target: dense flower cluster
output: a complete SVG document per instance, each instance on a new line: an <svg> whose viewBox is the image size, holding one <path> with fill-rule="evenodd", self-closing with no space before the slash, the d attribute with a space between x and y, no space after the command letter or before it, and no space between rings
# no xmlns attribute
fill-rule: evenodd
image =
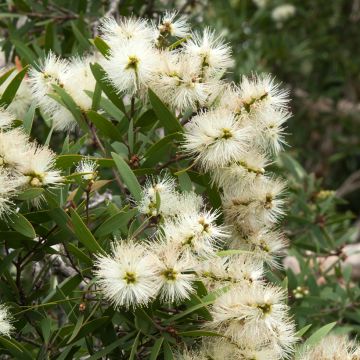
<svg viewBox="0 0 360 360"><path fill-rule="evenodd" d="M55 154L46 146L42 146L30 141L28 135L23 131L17 128L12 128L15 117L9 110L0 107L0 216L7 215L13 211L13 199L22 191L32 188L50 187L61 183L62 179L59 171L54 168Z"/></svg>
<svg viewBox="0 0 360 360"><path fill-rule="evenodd" d="M10 336L11 332L13 331L12 318L10 314L9 310L5 305L1 304L0 305L0 336Z"/></svg>

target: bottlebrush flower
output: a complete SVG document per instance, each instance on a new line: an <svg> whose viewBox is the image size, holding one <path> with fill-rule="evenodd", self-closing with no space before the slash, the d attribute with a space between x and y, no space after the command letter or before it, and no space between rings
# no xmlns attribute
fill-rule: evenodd
<svg viewBox="0 0 360 360"><path fill-rule="evenodd" d="M224 191L223 202L224 212L229 223L236 223L246 231L250 230L254 231L264 226L270 226L276 223L284 213L284 202L283 195L285 188L285 184L283 180L277 179L270 179L264 178L251 188L232 187Z"/></svg>
<svg viewBox="0 0 360 360"><path fill-rule="evenodd" d="M149 43L155 40L155 34L153 29L145 19L137 19L133 17L125 18L122 18L118 23L114 18L109 17L102 19L100 27L101 36L108 45L112 48L121 47L128 44L129 42L138 43Z"/></svg>
<svg viewBox="0 0 360 360"><path fill-rule="evenodd" d="M280 256L284 255L284 250L289 245L285 237L280 231L265 227L251 233L242 232L241 226L234 226L229 246L234 249L241 249L246 251L250 251L257 257L265 262L271 267L280 267L279 260L278 262Z"/></svg>
<svg viewBox="0 0 360 360"><path fill-rule="evenodd" d="M76 172L80 174L82 174L82 178L85 180L95 180L96 176L97 176L97 172L96 170L98 166L96 162L97 161L93 161L88 158L85 158L79 162L76 168Z"/></svg>
<svg viewBox="0 0 360 360"><path fill-rule="evenodd" d="M197 265L196 271L198 275L205 283L210 288L216 288L236 284L240 284L244 286L252 285L257 282L261 284L263 276L263 264L261 260L253 256L239 254L241 255L235 255L224 257L217 256L201 262Z"/></svg>
<svg viewBox="0 0 360 360"><path fill-rule="evenodd" d="M288 315L288 308L284 301L286 295L281 288L270 285L254 285L246 287L234 287L217 299L212 308L211 312L213 319L209 326L218 330L237 344L254 348L265 345L274 340L277 329L287 326L290 321Z"/></svg>
<svg viewBox="0 0 360 360"><path fill-rule="evenodd" d="M13 204L12 198L16 196L20 191L21 182L21 178L12 176L6 169L0 168L0 217L3 217L13 212L12 208ZM0 309L0 329L1 327L1 307Z"/></svg>
<svg viewBox="0 0 360 360"><path fill-rule="evenodd" d="M261 180L265 175L265 168L268 166L269 162L264 153L255 148L251 148L247 151L242 153L240 157L226 165L212 170L211 175L213 181L217 186L225 188L238 187L238 182L241 181L243 187L257 186L254 183Z"/></svg>
<svg viewBox="0 0 360 360"><path fill-rule="evenodd" d="M133 41L120 46L117 46L111 49L111 56L103 62L103 66L107 74L107 78L120 93L126 93L132 95L136 93L140 90L146 88L153 76L158 59L156 50L146 43Z"/></svg>
<svg viewBox="0 0 360 360"><path fill-rule="evenodd" d="M184 47L184 51L192 60L197 62L200 72L204 79L218 74L222 75L225 70L233 66L234 62L231 56L231 50L229 46L223 42L223 39L215 34L215 32L206 27L202 33L195 33L186 43Z"/></svg>
<svg viewBox="0 0 360 360"><path fill-rule="evenodd" d="M96 62L96 56L91 55L81 58L74 58L69 62L67 71L64 77L63 81L65 89L82 111L86 111L91 109L92 103L92 98L85 92L88 91L94 92L96 83L90 68L90 63ZM75 118L73 121L76 123Z"/></svg>
<svg viewBox="0 0 360 360"><path fill-rule="evenodd" d="M10 128L12 124L15 119L15 117L8 109L2 108L0 106L0 131L5 130Z"/></svg>
<svg viewBox="0 0 360 360"><path fill-rule="evenodd" d="M44 113L52 118L54 129L59 130L65 130L73 128L76 124L70 111L49 96L49 94L54 94L53 84L62 88L64 87L64 82L68 69L68 61L61 59L54 54L50 52L46 58L39 64L39 70L35 69L34 67L30 69L29 76L29 83L31 87L32 95L34 100Z"/></svg>
<svg viewBox="0 0 360 360"><path fill-rule="evenodd" d="M28 139L27 135L23 132L17 129L6 131L0 131L0 166L4 167L8 170L10 174L14 175L18 174L27 162L27 153L29 149Z"/></svg>
<svg viewBox="0 0 360 360"><path fill-rule="evenodd" d="M24 177L24 186L35 187L45 187L52 186L60 184L63 180L59 170L55 170L55 160L56 154L51 151L48 147L35 144L31 144L26 154L26 161L23 162L19 170Z"/></svg>
<svg viewBox="0 0 360 360"><path fill-rule="evenodd" d="M186 126L184 149L186 152L195 157L196 162L200 164L203 169L209 170L225 166L243 155L247 150L250 137L250 129L246 127L242 127L237 120L234 114L223 110L214 110L216 111L204 112L194 117Z"/></svg>
<svg viewBox="0 0 360 360"><path fill-rule="evenodd" d="M185 299L188 299L190 295L194 290L192 285L195 279L194 274L190 272L193 271L193 263L190 257L185 253L179 253L173 245L164 241L161 241L154 246L153 242L149 244L149 251L153 250L155 255L154 268L156 272L159 289L160 299L165 302L178 302Z"/></svg>
<svg viewBox="0 0 360 360"><path fill-rule="evenodd" d="M14 329L12 323L12 318L9 311L8 307L3 304L0 304L0 335L5 336L10 336L11 333Z"/></svg>
<svg viewBox="0 0 360 360"><path fill-rule="evenodd" d="M95 263L96 268L95 273L99 279L98 283L105 297L117 307L123 306L127 308L145 305L156 296L158 290L156 273L153 266L154 260L145 247L130 240L126 241L121 241L112 245L112 255L99 255Z"/></svg>
<svg viewBox="0 0 360 360"><path fill-rule="evenodd" d="M312 359L321 360L339 359L350 360L356 360L360 358L360 349L358 345L353 341L349 340L346 336L332 335L328 335L322 339L319 343L314 345L311 347L307 347L300 357L300 360L314 360Z"/></svg>
<svg viewBox="0 0 360 360"><path fill-rule="evenodd" d="M178 37L182 38L190 33L190 29L189 25L185 16L178 16L178 13L175 11L169 12L168 10L161 18L158 25L158 31L161 36L165 37L169 35L174 37Z"/></svg>

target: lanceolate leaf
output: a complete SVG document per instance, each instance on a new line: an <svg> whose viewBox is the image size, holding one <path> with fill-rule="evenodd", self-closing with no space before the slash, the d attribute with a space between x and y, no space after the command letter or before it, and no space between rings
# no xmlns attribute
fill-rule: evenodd
<svg viewBox="0 0 360 360"><path fill-rule="evenodd" d="M0 106L4 106L7 107L11 103L15 96L20 86L22 81L25 76L28 69L27 65L14 77L5 90L1 98L0 102Z"/></svg>
<svg viewBox="0 0 360 360"><path fill-rule="evenodd" d="M27 237L33 239L36 237L36 233L32 225L22 214L18 213L14 213L9 216L9 220L8 223L14 230Z"/></svg>
<svg viewBox="0 0 360 360"><path fill-rule="evenodd" d="M126 185L133 196L135 200L140 201L141 197L141 187L136 177L131 169L121 156L117 155L119 154L112 153L112 156L114 160L121 177L123 181Z"/></svg>
<svg viewBox="0 0 360 360"><path fill-rule="evenodd" d="M178 120L175 116L159 98L150 88L149 91L149 97L152 107L161 123L164 127L169 133L182 132L183 132L183 128Z"/></svg>

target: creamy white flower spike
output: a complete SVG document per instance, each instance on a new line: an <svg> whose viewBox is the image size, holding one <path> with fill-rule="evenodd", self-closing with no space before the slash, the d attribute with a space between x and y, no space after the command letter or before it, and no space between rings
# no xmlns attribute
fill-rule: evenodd
<svg viewBox="0 0 360 360"><path fill-rule="evenodd" d="M234 114L222 109L208 112L204 112L194 117L186 126L184 150L194 157L201 167L206 170L210 170L225 166L239 158L247 151L251 134L251 130L247 127L242 127L236 118Z"/></svg>
<svg viewBox="0 0 360 360"><path fill-rule="evenodd" d="M222 74L225 70L233 66L234 62L231 56L231 49L228 45L224 43L223 39L208 28L205 28L202 33L194 33L191 38L186 43L184 47L184 51L193 61L197 61L201 76L205 79L211 76L217 75L218 73Z"/></svg>
<svg viewBox="0 0 360 360"><path fill-rule="evenodd" d="M13 206L14 204L12 199L21 192L21 177L14 177L6 170L0 167L0 217L6 216L10 214L14 211ZM0 319L1 321L1 314Z"/></svg>
<svg viewBox="0 0 360 360"><path fill-rule="evenodd" d="M243 286L251 286L255 283L261 283L264 273L262 260L253 256L247 255L236 255L225 257L220 257L218 256L199 263L198 267L195 269L198 275L210 289L222 287L229 285L240 284Z"/></svg>
<svg viewBox="0 0 360 360"><path fill-rule="evenodd" d="M82 58L75 58L71 59L68 65L68 69L64 78L64 88L83 112L91 109L92 103L92 98L86 94L86 91L94 92L96 83L90 68L90 63L96 62L96 56L92 55Z"/></svg>
<svg viewBox="0 0 360 360"><path fill-rule="evenodd" d="M22 131L17 129L13 129L5 132L0 131L0 166L7 169L11 175L18 175L27 164L27 153L29 149L28 136Z"/></svg>
<svg viewBox="0 0 360 360"><path fill-rule="evenodd" d="M211 312L213 319L209 326L219 330L226 336L236 343L245 347L249 344L253 344L254 348L268 344L276 339L276 332L282 327L287 328L289 322L288 311L288 307L284 302L286 295L282 289L274 286L268 285L264 286L259 284L248 287L234 287L216 300L212 308Z"/></svg>
<svg viewBox="0 0 360 360"><path fill-rule="evenodd" d="M265 154L256 148L251 148L247 151L242 153L241 156L223 167L215 168L211 173L213 182L218 186L223 188L238 187L240 180L243 187L249 187L256 186L256 182L261 180L265 176L265 169L270 163Z"/></svg>
<svg viewBox="0 0 360 360"><path fill-rule="evenodd" d="M164 177L157 177L148 179L143 189L142 194L142 198L138 205L138 207L140 212L149 216L158 216L156 215L168 216L173 215L176 210L176 206L178 195L175 188L175 180L166 174Z"/></svg>
<svg viewBox="0 0 360 360"><path fill-rule="evenodd" d="M223 94L220 103L220 105L236 113L245 116L252 116L261 111L267 111L269 108L279 110L283 109L286 110L289 102L288 91L281 88L279 83L276 83L270 74L264 74L260 75L252 75L251 77L243 76L239 85L231 84Z"/></svg>
<svg viewBox="0 0 360 360"><path fill-rule="evenodd" d="M8 307L3 304L0 304L0 335L5 336L10 336L14 329L13 325L12 324L12 317L10 314Z"/></svg>
<svg viewBox="0 0 360 360"><path fill-rule="evenodd" d="M286 185L283 180L277 179L271 179L263 178L262 181L256 183L256 185L246 189L232 187L224 190L223 202L224 212L227 219L230 223L236 223L246 231L255 231L265 226L271 226L277 222L284 214L284 205L285 201L283 197Z"/></svg>
<svg viewBox="0 0 360 360"><path fill-rule="evenodd" d="M49 94L54 94L53 86L55 85L63 88L68 69L68 62L65 60L58 57L54 54L50 52L46 58L39 64L39 70L32 67L29 73L29 83L31 87L32 95L34 100L44 113L51 117L53 121L54 130L65 130L73 128L75 126L75 122L71 113L71 112L49 96Z"/></svg>
<svg viewBox="0 0 360 360"><path fill-rule="evenodd" d="M79 162L76 168L76 172L83 175L81 175L84 180L95 180L97 176L97 172L96 170L98 166L96 161L90 160L89 158L85 158Z"/></svg>
<svg viewBox="0 0 360 360"><path fill-rule="evenodd" d="M21 83L16 93L14 98L11 102L7 108L7 110L11 112L17 119L22 119L27 111L31 103L32 99L30 88L28 82L26 78L24 78ZM0 85L0 97L2 96L7 87L19 72L17 69L14 69L7 79ZM4 75L7 71L11 70L7 67L0 69L0 77Z"/></svg>
<svg viewBox="0 0 360 360"><path fill-rule="evenodd" d="M301 355L299 359L302 360L335 360L339 359L344 360L356 360L360 359L360 349L356 342L349 340L346 336L334 335L331 334L323 338L319 343L314 345L311 347L306 347L305 351Z"/></svg>
<svg viewBox="0 0 360 360"><path fill-rule="evenodd" d="M205 105L207 101L220 91L222 85L221 81L215 78L204 79L197 63L193 58L186 54L179 52L172 53L164 51L160 55L160 61L151 82L151 87L164 102L176 110L181 112L188 109L196 109Z"/></svg>
<svg viewBox="0 0 360 360"><path fill-rule="evenodd" d="M6 130L10 128L12 126L14 119L15 121L15 116L7 109L0 107L0 131Z"/></svg>
<svg viewBox="0 0 360 360"><path fill-rule="evenodd" d="M192 285L195 279L194 274L190 272L193 270L193 263L190 257L185 253L179 253L177 248L170 243L161 240L159 243L155 245L155 250L153 243L149 244L149 250L153 250L155 254L154 268L156 272L159 289L160 298L162 301L171 303L180 301L189 298L191 294L194 290Z"/></svg>
<svg viewBox="0 0 360 360"><path fill-rule="evenodd" d="M107 256L103 255L99 255L95 263L96 268L95 275L99 278L98 283L102 289L103 295L117 307L123 307L127 308L145 305L155 297L158 291L157 276L153 265L154 261L153 257L145 247L130 240L126 241L121 241L112 245L112 254Z"/></svg>
<svg viewBox="0 0 360 360"><path fill-rule="evenodd" d="M129 43L116 47L112 48L110 57L102 63L107 74L107 78L120 93L126 93L132 95L146 88L153 76L158 59L156 50L147 44L142 42L129 42Z"/></svg>
<svg viewBox="0 0 360 360"><path fill-rule="evenodd" d="M239 249L252 252L254 256L265 262L271 267L278 268L282 266L279 262L279 258L285 254L285 250L288 245L288 242L285 237L280 231L265 227L254 232L248 233L241 229L241 225L233 227L233 232L229 244L232 249Z"/></svg>
<svg viewBox="0 0 360 360"><path fill-rule="evenodd" d="M118 22L113 18L104 18L101 23L100 28L101 33L104 40L111 48L120 47L128 44L132 42L136 44L143 43L149 43L155 41L155 36L153 28L149 24L147 20L143 19L137 19L133 17L123 18Z"/></svg>
<svg viewBox="0 0 360 360"><path fill-rule="evenodd" d="M157 28L159 33L163 38L169 35L174 37L178 37L182 38L187 36L190 32L190 27L185 16L178 16L178 14L175 10L171 12L167 11L160 20Z"/></svg>
<svg viewBox="0 0 360 360"><path fill-rule="evenodd" d="M49 187L56 186L62 183L63 179L61 175L59 170L55 169L55 162L56 154L46 146L42 146L35 144L30 144L27 152L26 153L26 161L23 162L19 171L23 175L24 179L24 186L33 187Z"/></svg>

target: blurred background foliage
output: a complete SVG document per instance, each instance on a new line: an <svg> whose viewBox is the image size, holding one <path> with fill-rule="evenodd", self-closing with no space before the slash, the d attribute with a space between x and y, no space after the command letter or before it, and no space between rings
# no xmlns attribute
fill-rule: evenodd
<svg viewBox="0 0 360 360"><path fill-rule="evenodd" d="M289 0L296 10L290 17L279 21L275 19L274 10L286 2L278 0L184 1L127 0L123 1L51 0L14 0L0 2L0 37L6 61L21 66L34 63L51 49L58 54L67 57L93 51L92 39L102 16L137 15L157 19L159 13L174 8L189 16L195 28L208 24L217 29L233 47L236 65L228 76L236 81L244 74L263 71L271 73L289 89L293 100L291 105L294 115L288 126L288 151L273 167L289 181L289 198L288 215L283 224L290 243L287 270L279 270L270 276L272 280L288 286L290 303L300 328L306 324L313 324L314 328L335 320L344 326L339 331L357 333L360 328L360 291L358 286L360 259L355 245L345 246L358 241L357 220L360 210L360 138L359 134L360 92L360 30L360 0ZM34 135L44 143L51 129L39 115L35 120ZM61 149L65 134L58 133L53 135L51 146L56 150Z"/></svg>

